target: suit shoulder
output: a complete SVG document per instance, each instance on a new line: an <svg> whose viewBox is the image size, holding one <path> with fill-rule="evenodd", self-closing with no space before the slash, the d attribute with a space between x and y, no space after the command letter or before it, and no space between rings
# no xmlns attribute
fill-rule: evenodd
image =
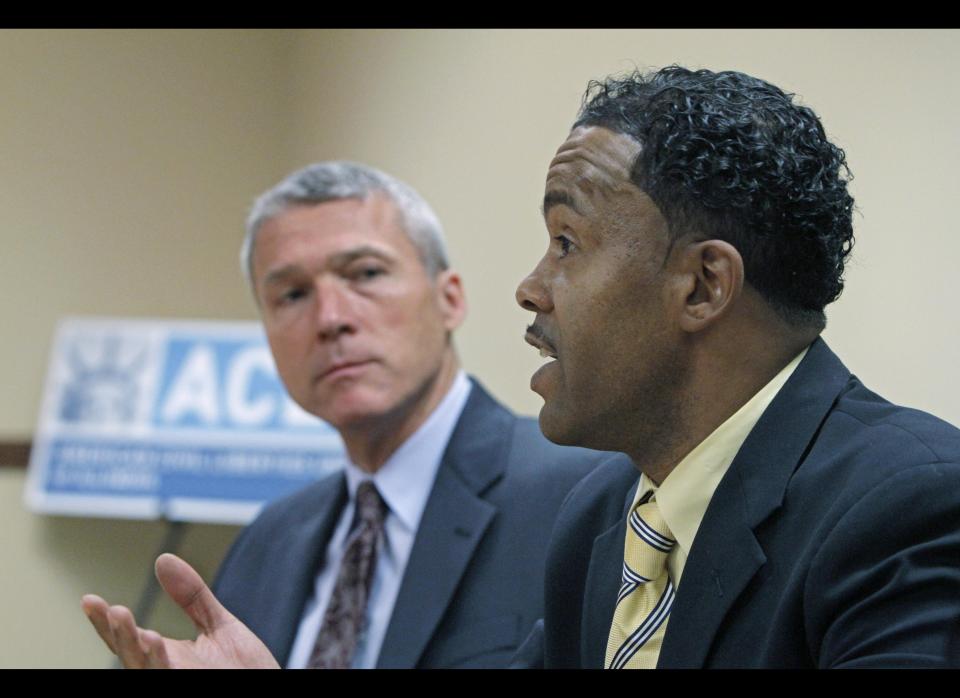
<svg viewBox="0 0 960 698"><path fill-rule="evenodd" d="M253 574L269 576L272 567L280 564L285 560L289 550L300 547L294 542L315 527L346 494L345 479L341 472L337 472L268 504L252 522L242 530L233 543L220 567L213 587L217 594L226 591L228 582L242 590ZM243 574L233 574L236 569L244 570Z"/></svg>
<svg viewBox="0 0 960 698"><path fill-rule="evenodd" d="M785 499L786 506L810 509L810 502L815 502L820 524L829 528L843 521L847 513L878 488L890 488L900 493L911 493L922 498L922 493L939 487L941 475L953 473L960 462L960 430L927 413L893 404L864 387L855 377L851 377L814 436L806 453L791 476Z"/></svg>
<svg viewBox="0 0 960 698"><path fill-rule="evenodd" d="M345 481L342 472L338 471L267 504L250 524L244 530L244 535L255 535L260 532L269 532L279 530L290 530L303 523L314 518L318 513L319 502L324 502L336 497L339 490L345 491Z"/></svg>
<svg viewBox="0 0 960 698"><path fill-rule="evenodd" d="M563 525L571 526L575 529L582 529L584 523L603 525L618 520L622 517L627 498L638 482L640 473L633 462L625 454L610 454L589 474L580 480L568 495L561 509L557 525L558 530Z"/></svg>
<svg viewBox="0 0 960 698"><path fill-rule="evenodd" d="M816 446L821 452L831 453L830 461L871 471L870 479L892 477L905 468L932 463L960 463L960 429L932 415L919 410L893 404L865 387L855 377L851 377L846 389L842 392L821 430Z"/></svg>
<svg viewBox="0 0 960 698"><path fill-rule="evenodd" d="M565 484L568 488L610 461L618 461L627 458L621 454L568 446L561 446L549 441L541 432L537 419L517 416L508 452L508 475L515 479L527 479L542 483L545 478Z"/></svg>

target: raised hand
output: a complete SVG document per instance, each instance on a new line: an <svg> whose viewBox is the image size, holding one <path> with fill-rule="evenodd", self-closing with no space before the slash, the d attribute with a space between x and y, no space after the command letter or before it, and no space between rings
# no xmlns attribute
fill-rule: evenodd
<svg viewBox="0 0 960 698"><path fill-rule="evenodd" d="M171 554L163 554L157 559L155 568L158 581L167 594L193 621L199 633L196 640L175 640L163 637L159 633L138 627L131 611L122 605L109 606L101 597L90 594L83 597L82 608L101 638L126 668L280 668L269 650L253 633L222 606L196 571L186 562Z"/></svg>

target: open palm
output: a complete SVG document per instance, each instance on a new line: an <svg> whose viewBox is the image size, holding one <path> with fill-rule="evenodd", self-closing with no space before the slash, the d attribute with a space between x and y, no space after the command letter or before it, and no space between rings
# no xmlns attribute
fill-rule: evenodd
<svg viewBox="0 0 960 698"><path fill-rule="evenodd" d="M158 581L168 595L192 620L199 632L196 640L176 640L164 637L155 631L139 628L130 610L123 606L109 606L101 597L91 594L83 597L82 608L101 637L126 668L280 668L271 653L255 634L222 606L196 571L186 562L171 554L163 554L157 560L155 569Z"/></svg>

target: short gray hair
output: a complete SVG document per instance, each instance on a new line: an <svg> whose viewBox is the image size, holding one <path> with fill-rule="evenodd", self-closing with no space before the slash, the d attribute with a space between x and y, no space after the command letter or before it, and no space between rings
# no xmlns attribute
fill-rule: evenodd
<svg viewBox="0 0 960 698"><path fill-rule="evenodd" d="M430 278L449 266L441 224L429 204L412 188L388 174L369 166L348 161L327 161L313 164L295 172L257 198L246 221L246 233L241 249L241 266L252 290L254 286L252 263L253 252L258 232L265 222L293 207L347 199L365 200L372 193L382 193L397 207L402 228L416 248Z"/></svg>

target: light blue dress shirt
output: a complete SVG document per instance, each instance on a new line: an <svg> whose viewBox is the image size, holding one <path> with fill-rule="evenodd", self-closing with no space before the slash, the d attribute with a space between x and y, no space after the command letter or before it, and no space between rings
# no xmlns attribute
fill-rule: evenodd
<svg viewBox="0 0 960 698"><path fill-rule="evenodd" d="M431 491L444 451L469 396L472 387L464 372L460 370L447 394L419 429L393 453L377 473L371 476L349 461L345 468L349 497L326 551L324 561L316 578L312 597L307 602L287 664L287 668L304 668L309 659L331 595L345 550L345 543L354 514L355 495L361 481L372 479L389 510L384 523L384 539L379 553L367 607L366 628L353 659L353 668L373 668L376 664L422 515Z"/></svg>

